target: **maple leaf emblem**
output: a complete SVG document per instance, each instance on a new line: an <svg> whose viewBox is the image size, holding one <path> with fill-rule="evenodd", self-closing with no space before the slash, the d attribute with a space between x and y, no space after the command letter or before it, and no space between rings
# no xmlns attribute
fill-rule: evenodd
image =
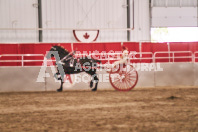
<svg viewBox="0 0 198 132"><path fill-rule="evenodd" d="M88 39L90 35L86 32L83 36L85 39Z"/></svg>

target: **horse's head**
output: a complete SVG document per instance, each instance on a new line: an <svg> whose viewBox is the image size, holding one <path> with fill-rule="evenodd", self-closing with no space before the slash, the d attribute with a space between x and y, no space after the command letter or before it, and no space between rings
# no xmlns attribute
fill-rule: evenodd
<svg viewBox="0 0 198 132"><path fill-rule="evenodd" d="M60 58L61 59L68 54L70 53L63 47L56 45L57 46L52 46L51 48L45 57L48 59L49 59L55 56L56 55L58 55Z"/></svg>
<svg viewBox="0 0 198 132"><path fill-rule="evenodd" d="M52 58L53 56L54 58L54 54L51 52L57 51L57 46L52 46L51 48L47 53L45 57L48 59Z"/></svg>

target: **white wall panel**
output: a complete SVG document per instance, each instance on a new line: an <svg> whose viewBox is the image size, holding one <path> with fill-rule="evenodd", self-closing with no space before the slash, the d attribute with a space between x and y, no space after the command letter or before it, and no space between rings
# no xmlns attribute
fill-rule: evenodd
<svg viewBox="0 0 198 132"><path fill-rule="evenodd" d="M134 10L134 29L135 30L131 31L131 41L150 41L150 13L149 4L149 0L134 0L135 9Z"/></svg>
<svg viewBox="0 0 198 132"><path fill-rule="evenodd" d="M180 88L183 87L193 87L197 88L198 84L197 74L198 72L198 64L196 63L160 63L160 67L163 68L163 71L138 71L138 80L137 84L134 88L142 88L151 87L149 88L166 87ZM1 86L0 88L0 92L11 92L16 91L14 92L23 91L55 91L60 87L60 83L55 81L52 71L50 67L47 68L46 71L50 76L46 76L45 81L46 82L37 82L37 80L41 67L0 67L0 82ZM64 85L63 90L90 90L89 86L89 82L86 78L85 80L88 82L83 82L75 83L70 87L66 82ZM105 89L113 90L113 88L107 79L104 83L104 81L100 80L100 81L98 85L98 90ZM100 74L107 74L104 70L96 73ZM84 72L79 74L81 75L89 75ZM42 77L45 77L46 74Z"/></svg>
<svg viewBox="0 0 198 132"><path fill-rule="evenodd" d="M198 17L197 7L166 7L153 7L152 10L152 27L184 27L188 26L193 27L197 27L198 25L198 21L197 17Z"/></svg>
<svg viewBox="0 0 198 132"><path fill-rule="evenodd" d="M66 0L43 0L43 8L43 28L58 28L81 29L87 29L110 28L127 28L127 20L126 16L127 14L126 7L123 7L123 5L126 5L126 1L122 0ZM44 31L44 41L51 42L55 41L64 42L70 42L75 41L75 37L74 39L71 29L70 31ZM127 39L127 32L113 31L100 31L99 37L98 41L126 41Z"/></svg>
<svg viewBox="0 0 198 132"><path fill-rule="evenodd" d="M70 28L71 30L43 30L43 42L76 42L72 32L72 29L107 28L127 28L127 6L126 0L42 0L42 22L43 28ZM38 28L38 8L34 7L33 4L37 3L37 0L0 0L0 28ZM134 0L135 6L135 23L134 29L131 33L131 41L150 40L150 31L149 8L149 0ZM0 30L0 42L38 42L38 31L22 30ZM101 30L97 41L127 41L127 30L123 31L117 30L111 31ZM131 16L131 29L133 24L133 0L130 0Z"/></svg>
<svg viewBox="0 0 198 132"><path fill-rule="evenodd" d="M194 86L198 86L198 63L194 63L194 68L193 66L194 74Z"/></svg>
<svg viewBox="0 0 198 132"><path fill-rule="evenodd" d="M197 86L195 85L194 85L196 81L196 77L195 79L194 76L195 70L198 68L195 68L195 64L193 63L162 63L161 62L160 67L163 68L163 71L159 71L155 72L155 86L159 87L162 86L167 87L174 86L172 87L181 86Z"/></svg>
<svg viewBox="0 0 198 132"><path fill-rule="evenodd" d="M38 15L37 8L34 7L33 4L37 3L37 0L0 0L0 28L37 28L38 23L37 18L37 13ZM11 30L1 30L0 33L0 41L3 42L36 42L38 37L37 31L33 31Z"/></svg>
<svg viewBox="0 0 198 132"><path fill-rule="evenodd" d="M197 0L151 0L151 6L154 7L196 7L197 5Z"/></svg>
<svg viewBox="0 0 198 132"><path fill-rule="evenodd" d="M1 86L0 88L0 92L11 92L28 91L45 91L45 82L36 82L37 80L38 74L40 70L40 67L0 67L0 82Z"/></svg>
<svg viewBox="0 0 198 132"><path fill-rule="evenodd" d="M198 15L197 0L152 0L151 3L152 10L151 14L151 26L154 27L197 27L198 25Z"/></svg>

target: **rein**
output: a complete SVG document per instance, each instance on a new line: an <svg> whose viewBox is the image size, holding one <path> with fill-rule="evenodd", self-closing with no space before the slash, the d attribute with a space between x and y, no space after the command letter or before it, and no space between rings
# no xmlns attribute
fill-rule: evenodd
<svg viewBox="0 0 198 132"><path fill-rule="evenodd" d="M64 60L66 60L66 61L70 59L72 58L70 57L69 59L68 56L76 53L73 53L76 51L72 51L74 52L71 52L60 60L62 62ZM68 59L66 59L66 58L67 58Z"/></svg>

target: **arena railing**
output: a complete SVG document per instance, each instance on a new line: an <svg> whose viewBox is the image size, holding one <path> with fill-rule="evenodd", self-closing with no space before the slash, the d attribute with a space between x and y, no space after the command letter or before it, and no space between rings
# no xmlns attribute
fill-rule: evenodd
<svg viewBox="0 0 198 132"><path fill-rule="evenodd" d="M158 59L168 59L169 61L170 62L176 62L175 59L190 59L192 60L187 62L196 62L198 51L193 53L190 51L171 51L169 52L154 52L156 53L148 52L138 52L130 53L129 56L129 60L133 62L133 61L137 60L140 63L144 63L143 59L144 60L151 60L148 62L152 63L150 62L156 63ZM19 62L22 64L19 66L23 67L26 65L23 63L32 62L44 62L45 59L44 54L2 54L1 56L0 54L0 62L3 63L15 62ZM111 61L114 61L119 60L122 53L93 53L91 54L76 54L76 56L91 55L89 56L98 55L107 56L107 58L99 58L99 60L103 61L107 61L109 65L110 63L111 65ZM21 57L21 59L20 60L14 59L1 59L3 57ZM23 57L28 57L26 56L33 57L42 57L42 59L26 59ZM162 57L156 56L159 54L168 54L168 56L164 57L160 56ZM175 55L178 54L188 54L190 55L179 56ZM146 57L143 56L146 55ZM36 65L31 65L34 66ZM172 58L172 61L171 60Z"/></svg>
<svg viewBox="0 0 198 132"><path fill-rule="evenodd" d="M135 56L133 58L129 58L129 59L136 60L140 60L140 62L143 60L151 60L152 62L153 58L153 53L151 52L135 52L136 55L139 55L139 57ZM150 57L144 57L142 56L147 55L152 56Z"/></svg>
<svg viewBox="0 0 198 132"><path fill-rule="evenodd" d="M7 63L18 62L22 64L20 65L19 66L23 67L26 65L23 63L38 62L43 62L45 61L44 54L3 54L1 55L0 56L0 62L3 63ZM111 61L114 61L119 60L122 53L93 53L91 54L76 54L76 56L83 56L88 55L92 57L94 56L106 56L106 58L101 58L99 57L99 60L103 61L107 61L109 65L110 63L111 65ZM151 52L134 52L129 54L129 59L130 61L137 60L141 61L142 60L152 60L153 58L153 53ZM26 56L33 57L42 57L42 59L26 59L23 57L28 57ZM4 57L20 57L19 61L18 59L5 59L5 58L1 60L1 58L3 58ZM151 55L151 57L142 57L142 55ZM139 56L139 57L137 56L138 54ZM36 66L34 65L33 65L31 66Z"/></svg>
<svg viewBox="0 0 198 132"><path fill-rule="evenodd" d="M24 67L24 63L27 62L43 62L43 58L42 60L38 60L34 59L35 60L28 60L30 59L27 60L23 57L43 57L44 59L44 55L42 54L2 54L1 56L0 54L0 59L3 57L21 57L21 59L20 60L14 59L6 59L0 60L1 63L18 62L22 64L19 66Z"/></svg>
<svg viewBox="0 0 198 132"><path fill-rule="evenodd" d="M193 60L195 60L194 56L192 52L193 51L168 51L166 52L155 52L153 58L153 62L155 63L157 59L168 59L169 61L170 62L175 62L175 59L190 59L192 60L188 62L196 62ZM164 57L159 57L155 56L158 54L168 54L168 56ZM175 54L181 54L179 55L184 54L189 54L191 55L178 56ZM172 58L172 61L171 60Z"/></svg>
<svg viewBox="0 0 198 132"><path fill-rule="evenodd" d="M107 61L109 65L111 62L109 61L114 61L119 60L122 54L123 53L93 53L89 54L78 54L75 56L79 56L88 55L94 58L95 56L97 60L98 59L102 61ZM153 53L151 52L130 52L128 56L130 57L128 59L131 61L135 60L139 60L141 62L143 60L151 60L152 62L153 58ZM105 56L108 58L100 58L97 56ZM142 57L145 55L149 55L149 57ZM138 56L139 54L139 58Z"/></svg>
<svg viewBox="0 0 198 132"><path fill-rule="evenodd" d="M198 57L197 54L198 56L198 51L195 51L194 54L194 62L197 62Z"/></svg>

